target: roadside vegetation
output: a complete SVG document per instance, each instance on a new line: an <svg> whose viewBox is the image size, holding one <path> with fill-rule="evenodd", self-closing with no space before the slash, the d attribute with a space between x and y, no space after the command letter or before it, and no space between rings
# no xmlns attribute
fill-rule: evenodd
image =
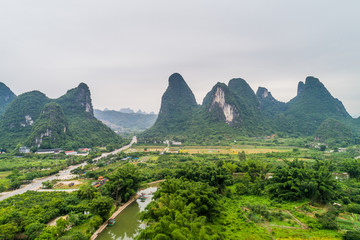
<svg viewBox="0 0 360 240"><path fill-rule="evenodd" d="M120 206L131 198L145 183L166 179L155 194L153 200L140 217L148 225L137 238L142 239L359 239L360 232L360 159L355 158L360 155L360 148L356 146L349 147L343 151L330 151L331 149L310 148L285 145L294 139L277 139L277 144L272 144L275 139L269 139L264 142L252 139L226 146L189 146L185 147L175 146L169 148L170 153L161 154L166 145L161 143L154 145L140 144L126 151L94 162L89 159L86 166L73 170L80 180L87 184L82 184L79 190L71 193L59 192L30 192L12 197L0 202L0 239L11 239L23 237L30 239L89 239L93 232ZM90 182L96 182L99 176L109 180L96 189ZM4 169L0 178L7 179L12 174L14 169ZM43 162L52 165L48 158ZM266 141L272 141L269 147ZM48 225L51 221L57 224ZM261 149L265 151L254 151Z"/></svg>

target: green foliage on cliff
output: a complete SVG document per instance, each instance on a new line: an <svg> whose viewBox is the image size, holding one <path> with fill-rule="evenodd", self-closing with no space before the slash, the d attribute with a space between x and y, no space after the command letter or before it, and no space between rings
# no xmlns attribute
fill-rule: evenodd
<svg viewBox="0 0 360 240"><path fill-rule="evenodd" d="M315 132L323 121L329 118L335 119L344 123L360 136L360 121L351 118L340 101L332 96L322 83L314 77L308 77L305 83L300 82L298 86L298 95L288 103L278 102L267 89L260 87L256 95L244 79L231 79L228 85L218 82L204 98L202 105L196 106L192 93L180 75L176 74L170 77L169 86L162 99L162 106L156 124L141 136L147 138L164 138L195 142L200 145L201 141L215 143L224 140L229 140L239 136L261 136L275 134L286 136L314 136ZM347 139L345 142L350 143Z"/></svg>
<svg viewBox="0 0 360 240"><path fill-rule="evenodd" d="M315 134L315 139L321 142L323 142L327 143L332 146L346 146L352 144L354 144L354 136L350 128L349 128L343 123L337 120L333 119L326 119L326 120L322 122L322 123L316 131Z"/></svg>
<svg viewBox="0 0 360 240"><path fill-rule="evenodd" d="M56 103L52 102L45 105L39 118L33 125L33 128L30 136L25 144L28 146L35 146L41 148L58 148L65 145L66 141L68 137L68 123L61 106Z"/></svg>
<svg viewBox="0 0 360 240"><path fill-rule="evenodd" d="M3 115L0 120L1 133L0 138L0 147L9 149L14 148L19 144L26 144L39 147L35 140L41 138L41 134L45 134L47 129L52 131L52 135L43 137L42 147L63 147L73 149L80 147L90 147L111 144L120 144L123 140L108 127L94 117L89 88L86 84L81 83L78 87L70 90L63 96L52 101L39 91L34 91L22 94L15 99L9 106ZM51 101L51 105L45 105ZM39 115L43 112L42 116Z"/></svg>
<svg viewBox="0 0 360 240"><path fill-rule="evenodd" d="M30 134L32 129L32 125L39 117L41 113L42 107L50 101L44 94L38 91L33 91L26 93L20 95L14 99L0 119L0 126L1 130L0 141L0 146L4 148L13 148L18 144L25 141Z"/></svg>
<svg viewBox="0 0 360 240"><path fill-rule="evenodd" d="M0 116L3 114L7 107L12 101L16 96L4 83L0 82Z"/></svg>
<svg viewBox="0 0 360 240"><path fill-rule="evenodd" d="M194 95L180 74L174 73L169 78L169 85L167 89L162 97L161 108L157 119L153 127L146 131L143 135L150 136L163 136L169 134L180 135L184 133L188 128L189 124L193 118L192 111L197 108L197 104Z"/></svg>
<svg viewBox="0 0 360 240"><path fill-rule="evenodd" d="M317 79L313 77L307 77L303 90L299 91L299 95L288 103L288 108L284 113L293 129L291 130L307 135L312 135L324 120L331 118L341 120L345 120L351 118L342 103L331 95L322 83Z"/></svg>

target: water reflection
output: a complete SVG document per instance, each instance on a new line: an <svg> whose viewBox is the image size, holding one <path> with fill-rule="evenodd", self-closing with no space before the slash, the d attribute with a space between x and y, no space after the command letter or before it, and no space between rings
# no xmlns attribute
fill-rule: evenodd
<svg viewBox="0 0 360 240"><path fill-rule="evenodd" d="M141 230L145 228L145 225L141 223L140 218L140 212L144 210L146 206L150 203L153 195L152 194L158 189L155 187L151 187L144 190L140 191L140 193L144 192L147 198L143 201L138 199L121 212L116 218L116 222L114 226L106 228L95 240L129 240L134 239L138 235Z"/></svg>

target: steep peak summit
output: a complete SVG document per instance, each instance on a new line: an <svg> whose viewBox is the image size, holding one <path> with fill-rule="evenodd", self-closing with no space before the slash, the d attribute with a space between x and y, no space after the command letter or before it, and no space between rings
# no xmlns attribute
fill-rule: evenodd
<svg viewBox="0 0 360 240"><path fill-rule="evenodd" d="M171 86L179 84L186 84L186 83L182 76L178 73L173 73L169 78L169 86Z"/></svg>
<svg viewBox="0 0 360 240"><path fill-rule="evenodd" d="M177 73L175 73L170 76L168 80L169 84L165 92L162 97L161 106L158 117L155 124L152 129L151 128L147 133L163 131L161 132L178 132L180 133L184 131L188 128L192 118L192 109L198 106L195 97L193 93L181 75Z"/></svg>
<svg viewBox="0 0 360 240"><path fill-rule="evenodd" d="M297 92L297 96L299 96L304 92L305 86L304 82L300 81L298 84Z"/></svg>
<svg viewBox="0 0 360 240"><path fill-rule="evenodd" d="M195 106L197 105L195 97L193 93L183 78L179 73L175 73L170 76L168 81L169 83L168 87L166 91L163 96L162 107L168 108L168 103L177 105L179 104L184 106L181 107L186 107L184 108Z"/></svg>
<svg viewBox="0 0 360 240"><path fill-rule="evenodd" d="M245 87L249 87L249 86L245 80L241 78L234 78L230 80L228 84L229 88Z"/></svg>
<svg viewBox="0 0 360 240"><path fill-rule="evenodd" d="M256 94L260 99L264 99L266 98L273 99L273 97L270 91L268 91L268 89L263 87L259 87Z"/></svg>
<svg viewBox="0 0 360 240"><path fill-rule="evenodd" d="M85 83L81 82L77 88L82 91L88 92L90 95L90 90L88 85Z"/></svg>
<svg viewBox="0 0 360 240"><path fill-rule="evenodd" d="M182 76L178 73L173 73L169 78L168 82L169 82L168 88L167 88L166 92L169 92L170 94L174 94L181 98L182 97L186 97L187 99L186 101L192 106L198 105L197 104L195 98L191 90L187 84Z"/></svg>
<svg viewBox="0 0 360 240"><path fill-rule="evenodd" d="M312 76L308 76L305 81L305 85L312 85L321 84L319 79Z"/></svg>
<svg viewBox="0 0 360 240"><path fill-rule="evenodd" d="M306 79L304 89L305 91L311 89L318 89L318 90L322 89L327 92L327 90L325 86L321 83L319 79L311 76L308 76Z"/></svg>
<svg viewBox="0 0 360 240"><path fill-rule="evenodd" d="M92 104L91 95L89 88L85 83L79 83L78 87L68 90L67 93L55 101L61 105L66 115L67 114L83 114L85 113L88 117L92 118L94 117L93 112L93 108Z"/></svg>
<svg viewBox="0 0 360 240"><path fill-rule="evenodd" d="M240 78L234 78L229 81L228 86L231 90L235 91L238 95L246 97L256 98L254 92L247 82L244 79Z"/></svg>

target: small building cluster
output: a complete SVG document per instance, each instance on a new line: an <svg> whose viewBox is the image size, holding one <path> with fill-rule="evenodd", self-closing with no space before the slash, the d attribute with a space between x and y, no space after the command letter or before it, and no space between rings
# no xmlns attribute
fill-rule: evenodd
<svg viewBox="0 0 360 240"><path fill-rule="evenodd" d="M30 148L29 148L26 146L21 146L19 149L19 153L30 153Z"/></svg>
<svg viewBox="0 0 360 240"><path fill-rule="evenodd" d="M58 154L64 151L65 155L73 155L86 154L90 152L92 150L89 148L79 148L78 151L65 151L59 148L55 148L57 149L39 149L34 153L41 154ZM20 146L19 152L22 153L30 153L30 149L25 146L21 147Z"/></svg>
<svg viewBox="0 0 360 240"><path fill-rule="evenodd" d="M39 149L35 152L38 154L58 154L62 152L63 152L63 150L58 148L54 149Z"/></svg>
<svg viewBox="0 0 360 240"><path fill-rule="evenodd" d="M99 176L98 181L93 183L92 185L97 188L103 185L107 182L111 180L108 179L103 177L104 176Z"/></svg>
<svg viewBox="0 0 360 240"><path fill-rule="evenodd" d="M78 153L79 152L73 151L65 151L65 155L77 155Z"/></svg>

